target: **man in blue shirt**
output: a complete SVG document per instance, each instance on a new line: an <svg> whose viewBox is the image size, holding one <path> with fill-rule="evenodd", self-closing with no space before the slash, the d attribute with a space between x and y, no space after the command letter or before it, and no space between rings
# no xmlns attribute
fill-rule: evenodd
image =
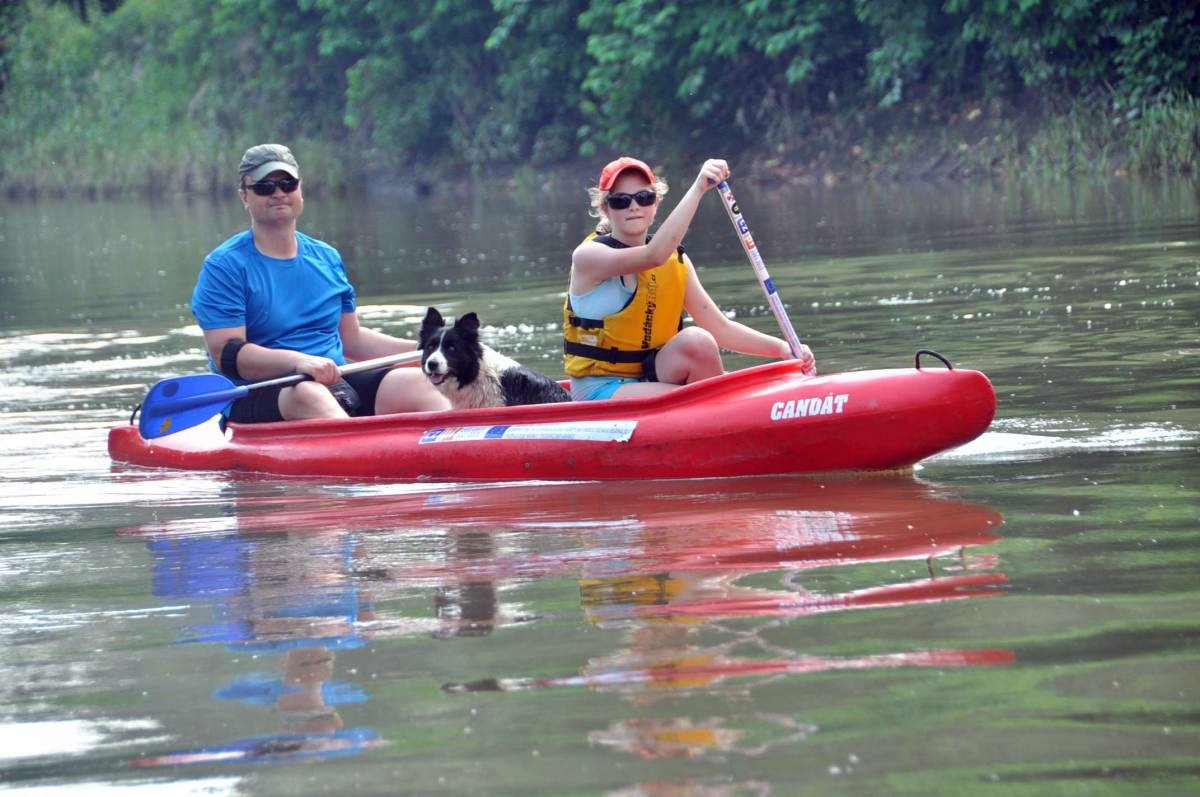
<svg viewBox="0 0 1200 797"><path fill-rule="evenodd" d="M356 294L347 277L343 260L335 248L296 230L304 204L298 163L287 146L263 143L246 150L239 167L239 196L251 219L250 228L228 239L206 257L193 293L192 310L202 329L213 370L243 384L293 373L307 374L313 380L282 387L259 389L232 403L229 420L245 423L447 409L450 403L430 385L419 368L381 369L342 377L338 368L349 360L362 361L416 350L416 342L362 327L356 313Z"/></svg>

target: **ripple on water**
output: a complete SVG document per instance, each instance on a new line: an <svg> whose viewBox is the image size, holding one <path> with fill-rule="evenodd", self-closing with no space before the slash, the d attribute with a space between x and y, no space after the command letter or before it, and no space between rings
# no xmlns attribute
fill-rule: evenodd
<svg viewBox="0 0 1200 797"><path fill-rule="evenodd" d="M1198 440L1196 432L1164 424L1122 425L1079 436L1033 433L1029 431L1006 431L1005 423L997 422L992 429L973 441L930 458L927 462L954 461L995 462L1027 461L1047 459L1060 454L1073 451L1124 450L1172 450L1194 445ZM1006 425L1022 429L1052 426L1051 422L1023 421Z"/></svg>

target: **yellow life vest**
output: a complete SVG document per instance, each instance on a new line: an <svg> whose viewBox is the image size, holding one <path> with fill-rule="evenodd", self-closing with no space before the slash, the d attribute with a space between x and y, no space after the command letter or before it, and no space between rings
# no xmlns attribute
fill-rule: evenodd
<svg viewBox="0 0 1200 797"><path fill-rule="evenodd" d="M633 295L620 311L600 319L583 318L573 311L569 294L564 304L564 370L570 377L615 376L639 377L643 376L643 362L650 353L658 350L681 328L687 280L687 269L680 246L664 264L638 274ZM614 248L627 247L609 235L598 236L594 233L587 238Z"/></svg>

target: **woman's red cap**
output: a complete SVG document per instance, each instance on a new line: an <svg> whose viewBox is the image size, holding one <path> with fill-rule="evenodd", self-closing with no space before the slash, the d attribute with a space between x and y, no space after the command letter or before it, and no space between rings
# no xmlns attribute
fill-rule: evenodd
<svg viewBox="0 0 1200 797"><path fill-rule="evenodd" d="M622 156L606 165L601 172L598 184L599 189L603 191L609 191L621 173L628 170L633 170L639 172L651 183L655 183L657 179L649 166L643 161L627 156Z"/></svg>

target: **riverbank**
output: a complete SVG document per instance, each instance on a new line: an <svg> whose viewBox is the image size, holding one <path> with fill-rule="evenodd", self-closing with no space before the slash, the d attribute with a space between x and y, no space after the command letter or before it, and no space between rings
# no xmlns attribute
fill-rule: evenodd
<svg viewBox="0 0 1200 797"><path fill-rule="evenodd" d="M997 104L969 103L955 109L931 109L914 104L862 123L831 116L817 119L804 136L740 152L714 150L685 154L638 153L679 174L701 158L718 154L731 160L740 173L764 184L828 186L864 182L890 183L917 180L956 181L1036 176L1046 178L1200 175L1200 101L1189 97L1126 119L1114 119L1109 109L1082 102L1057 115L1037 115ZM119 153L98 146L52 147L50 140L0 143L0 192L15 200L82 195L98 199L134 193L155 196L172 193L221 194L230 187L232 163L244 142L219 141L211 134L181 134L164 154L161 137L124 147ZM314 179L311 191L348 191L361 184L365 173L390 175L394 191L416 194L492 181L523 186L541 182L576 182L590 178L602 156L533 163L493 163L485 169L464 164L426 162L406 173L375 169L366 155L323 140L299 138L289 141L310 174L321 175L320 188Z"/></svg>
<svg viewBox="0 0 1200 797"><path fill-rule="evenodd" d="M1200 101L1188 98L1143 115L1115 121L1107 108L1082 103L1060 114L1043 115L994 104L967 104L957 109L927 109L914 105L875 117L869 124L850 124L846 119L824 118L805 137L743 152L710 151L654 160L676 174L683 174L705 156L724 156L733 163L739 179L766 185L828 187L846 183L964 182L1001 179L1110 179L1200 175ZM466 168L436 169L422 166L422 178L394 175L404 191L420 192L467 186L479 178L517 185L593 181L599 158L578 158L549 165L500 166L483 175Z"/></svg>
<svg viewBox="0 0 1200 797"><path fill-rule="evenodd" d="M833 121L775 154L758 154L754 159L759 171L771 171L781 183L829 185L846 182L902 182L910 180L964 180L1038 176L1050 178L1200 175L1200 101L1190 97L1125 118L1116 117L1110 108L1081 102L1062 113L1043 115L997 104L969 103L957 108L925 110L918 105L875 118L869 125L847 126Z"/></svg>

